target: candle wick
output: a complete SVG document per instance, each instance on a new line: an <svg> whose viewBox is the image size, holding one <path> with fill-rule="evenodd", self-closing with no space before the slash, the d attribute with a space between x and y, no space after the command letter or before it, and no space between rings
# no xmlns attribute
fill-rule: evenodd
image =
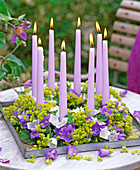
<svg viewBox="0 0 140 170"><path fill-rule="evenodd" d="M95 46L91 45L91 49L92 48Z"/></svg>

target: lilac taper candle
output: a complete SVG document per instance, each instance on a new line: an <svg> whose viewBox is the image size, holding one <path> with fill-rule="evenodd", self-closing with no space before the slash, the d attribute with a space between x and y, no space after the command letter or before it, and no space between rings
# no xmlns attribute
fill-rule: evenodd
<svg viewBox="0 0 140 170"><path fill-rule="evenodd" d="M75 44L75 55L74 70L74 89L76 93L80 96L81 92L81 30L79 29L80 25L80 17L78 17L78 20L77 25L78 29L76 29L76 33Z"/></svg>
<svg viewBox="0 0 140 170"><path fill-rule="evenodd" d="M101 34L97 34L97 47L96 62L96 94L99 95L101 94L102 96L102 34L100 33ZM98 32L102 31L100 29L100 27L97 21L96 22L96 27Z"/></svg>
<svg viewBox="0 0 140 170"><path fill-rule="evenodd" d="M54 30L52 30L53 28L53 19L52 17L50 23L49 38L49 51L48 66L48 87L52 88L50 89L55 89L55 66L54 51Z"/></svg>
<svg viewBox="0 0 140 170"><path fill-rule="evenodd" d="M94 114L94 63L95 53L95 49L93 47L93 36L94 35L90 34L90 41L91 47L89 51L89 61L88 76L88 84L87 99L87 105L88 109L91 109L92 110L92 114Z"/></svg>
<svg viewBox="0 0 140 170"><path fill-rule="evenodd" d="M102 104L106 104L105 103L110 101L109 98L109 73L108 69L109 71L108 64L108 42L107 40L103 40L103 73L102 71L103 75L103 85L102 83L103 87L102 85L103 89L102 100ZM104 34L104 38L108 37L107 36L107 31L105 27Z"/></svg>
<svg viewBox="0 0 140 170"><path fill-rule="evenodd" d="M43 47L39 46L38 45L37 54L37 66L38 64L37 71L37 105L40 104L44 104L44 90L43 83L44 85L43 80L43 62L44 58L43 51ZM39 45L41 45L41 40L39 37L38 44Z"/></svg>
<svg viewBox="0 0 140 170"><path fill-rule="evenodd" d="M32 37L32 96L36 98L37 98L37 35L35 35L37 31L37 25L35 21L34 26L34 30L33 31L34 35Z"/></svg>
<svg viewBox="0 0 140 170"><path fill-rule="evenodd" d="M61 48L62 46L63 52L61 52L61 56L60 67L60 81L59 96L59 106L60 118L60 122L62 119L67 113L67 94L66 79L66 52L64 52L65 46L65 42L63 39L62 43Z"/></svg>

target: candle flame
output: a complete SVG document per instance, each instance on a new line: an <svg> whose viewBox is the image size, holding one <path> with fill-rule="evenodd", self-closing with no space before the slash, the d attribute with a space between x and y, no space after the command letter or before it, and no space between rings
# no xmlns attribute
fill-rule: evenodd
<svg viewBox="0 0 140 170"><path fill-rule="evenodd" d="M78 17L77 24L78 29L79 28L81 24L80 17Z"/></svg>
<svg viewBox="0 0 140 170"><path fill-rule="evenodd" d="M105 27L104 32L104 38L107 38L107 29Z"/></svg>
<svg viewBox="0 0 140 170"><path fill-rule="evenodd" d="M51 29L53 29L53 17L51 17L50 26Z"/></svg>
<svg viewBox="0 0 140 170"><path fill-rule="evenodd" d="M65 41L63 40L61 46L61 48L64 52L65 48Z"/></svg>
<svg viewBox="0 0 140 170"><path fill-rule="evenodd" d="M90 45L93 46L93 34L91 32L89 36L90 41Z"/></svg>
<svg viewBox="0 0 140 170"><path fill-rule="evenodd" d="M98 22L96 20L96 26L97 32L101 32L100 26Z"/></svg>
<svg viewBox="0 0 140 170"><path fill-rule="evenodd" d="M35 21L34 26L33 33L36 34L37 32L37 23Z"/></svg>
<svg viewBox="0 0 140 170"><path fill-rule="evenodd" d="M38 41L38 45L42 45L41 40L41 38L39 38Z"/></svg>

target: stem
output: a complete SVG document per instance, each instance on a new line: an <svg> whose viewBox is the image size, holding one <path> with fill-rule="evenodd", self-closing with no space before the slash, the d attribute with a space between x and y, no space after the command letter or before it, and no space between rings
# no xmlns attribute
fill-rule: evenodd
<svg viewBox="0 0 140 170"><path fill-rule="evenodd" d="M14 87L11 81L5 76L4 78L6 79L9 84L18 95L19 95L18 92Z"/></svg>
<svg viewBox="0 0 140 170"><path fill-rule="evenodd" d="M13 50L13 51L9 53L9 54L4 57L3 58L0 62L0 65L3 61L4 60L10 55L16 51L16 50L19 46L18 44Z"/></svg>
<svg viewBox="0 0 140 170"><path fill-rule="evenodd" d="M11 23L7 21L7 24L11 25L13 27L15 26Z"/></svg>

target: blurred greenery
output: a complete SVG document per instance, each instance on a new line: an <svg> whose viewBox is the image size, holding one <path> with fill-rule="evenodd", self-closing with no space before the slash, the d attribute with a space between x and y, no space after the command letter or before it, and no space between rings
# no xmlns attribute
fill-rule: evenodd
<svg viewBox="0 0 140 170"><path fill-rule="evenodd" d="M89 43L88 36L90 32L94 33L94 42L96 42L96 34L95 25L96 19L100 23L102 31L103 32L104 27L107 27L108 33L108 40L110 40L112 29L113 23L115 19L115 13L117 9L120 5L121 0L86 0L88 1L82 0L5 0L5 1L12 16L16 17L20 15L25 13L28 21L32 22L32 26L31 29L27 30L28 38L26 48L22 46L15 52L15 55L21 59L25 65L28 71L31 72L31 40L33 29L33 23L37 20L38 28L38 35L42 40L44 49L45 57L45 65L44 67L47 71L48 47L48 40L49 36L48 35L50 22L50 18L53 17L54 19L55 41L55 50L56 70L59 70L60 48L63 38L66 42L67 62L67 73L73 73L74 67L74 57L75 37L75 33L77 17L80 16L82 22L81 26L82 34L82 73L87 73L88 65L88 55ZM12 29L9 36L10 38L6 41L11 41L11 38L14 33ZM11 47L11 43L6 49L10 50L13 48L14 44ZM112 81L112 77L110 77L110 81Z"/></svg>

